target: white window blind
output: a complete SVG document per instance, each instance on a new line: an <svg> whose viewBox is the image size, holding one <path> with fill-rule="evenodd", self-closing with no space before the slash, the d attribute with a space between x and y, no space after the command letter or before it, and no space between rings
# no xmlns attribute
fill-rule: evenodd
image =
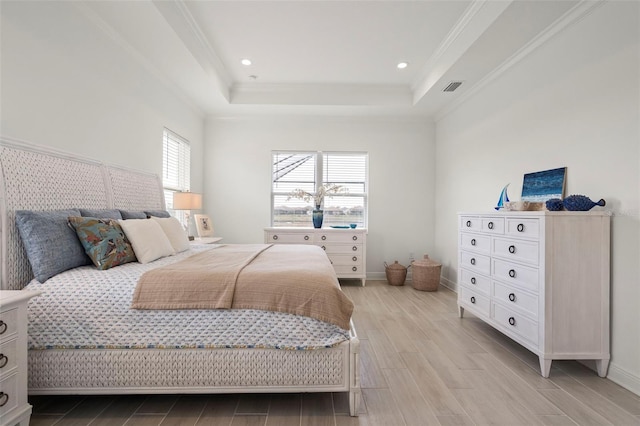
<svg viewBox="0 0 640 426"><path fill-rule="evenodd" d="M346 192L342 192L325 197L322 208L324 212L324 226L341 225L356 223L361 227L366 227L368 188L368 154L358 152L301 152L273 151L272 156L272 226L298 226L303 227L312 226L311 214L314 207L313 199L307 201L289 197L292 190L299 189L313 194L319 185L335 184L346 188Z"/></svg>
<svg viewBox="0 0 640 426"><path fill-rule="evenodd" d="M180 191L190 191L190 144L186 139L171 131L165 128L163 134L163 184L165 196L165 201L168 209L172 209L173 192Z"/></svg>

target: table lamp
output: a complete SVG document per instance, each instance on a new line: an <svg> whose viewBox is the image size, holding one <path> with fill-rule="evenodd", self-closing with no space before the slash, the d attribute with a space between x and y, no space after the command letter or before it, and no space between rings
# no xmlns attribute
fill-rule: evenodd
<svg viewBox="0 0 640 426"><path fill-rule="evenodd" d="M194 240L193 236L189 235L190 214L191 210L198 210L202 208L202 194L189 192L173 192L173 210L185 210L184 219L185 223L183 225L188 236L190 240Z"/></svg>

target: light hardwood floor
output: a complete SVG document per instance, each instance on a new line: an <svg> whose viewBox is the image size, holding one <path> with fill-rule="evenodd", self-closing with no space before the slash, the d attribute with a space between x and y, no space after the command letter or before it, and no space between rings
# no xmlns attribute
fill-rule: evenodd
<svg viewBox="0 0 640 426"><path fill-rule="evenodd" d="M436 292L419 292L410 286L392 287L384 281L368 281L365 288L347 281L342 287L356 305L354 320L361 343L361 379L363 402L360 417L348 417L348 403L345 394L190 395L30 397L33 407L32 426L49 425L283 425L485 425L640 425L640 397L605 379L599 378L593 371L574 361L554 362L549 380L540 376L538 358L469 314L462 320L457 317L456 294L444 288Z"/></svg>

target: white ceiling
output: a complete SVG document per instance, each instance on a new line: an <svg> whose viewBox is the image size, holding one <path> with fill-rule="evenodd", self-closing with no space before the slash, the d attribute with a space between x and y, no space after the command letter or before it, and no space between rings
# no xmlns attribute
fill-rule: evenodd
<svg viewBox="0 0 640 426"><path fill-rule="evenodd" d="M532 50L598 2L587 0L518 0L336 1L308 0L286 1L220 1L159 0L155 1L89 1L75 4L91 20L173 90L204 114L225 115L273 113L417 116L436 117ZM441 90L455 79L464 83L455 92L445 93ZM398 70L395 65L403 60L410 64L405 70ZM252 66L240 65L243 58L251 58Z"/></svg>

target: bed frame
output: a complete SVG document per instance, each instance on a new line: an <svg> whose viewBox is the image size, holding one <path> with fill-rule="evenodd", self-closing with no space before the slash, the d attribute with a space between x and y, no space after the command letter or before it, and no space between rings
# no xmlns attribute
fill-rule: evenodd
<svg viewBox="0 0 640 426"><path fill-rule="evenodd" d="M28 351L29 394L96 394L219 393L340 392L349 392L350 415L357 416L361 397L359 378L359 341L352 323L349 340L332 348L310 351L294 351L270 349L146 349L124 350L58 350ZM127 210L156 210L165 208L162 185L159 176L112 165L16 140L0 137L0 228L1 290L20 290L34 277L15 223L15 210L48 210L80 207L89 209L116 208Z"/></svg>

